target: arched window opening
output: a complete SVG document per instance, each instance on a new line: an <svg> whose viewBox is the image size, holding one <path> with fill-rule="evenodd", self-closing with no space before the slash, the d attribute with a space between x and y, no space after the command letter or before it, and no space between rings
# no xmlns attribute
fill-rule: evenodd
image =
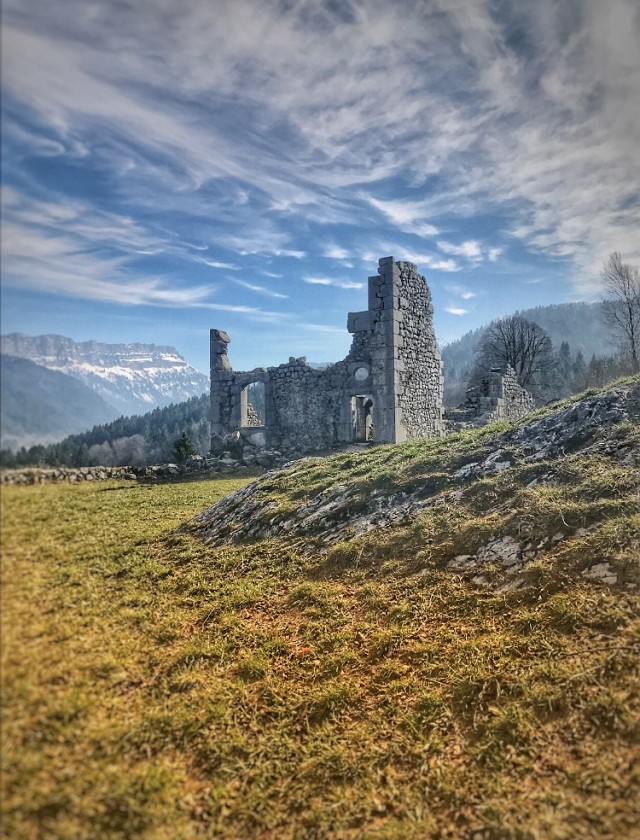
<svg viewBox="0 0 640 840"><path fill-rule="evenodd" d="M241 427L261 427L266 425L265 398L265 386L263 382L253 382L243 387L242 391L241 406Z"/></svg>

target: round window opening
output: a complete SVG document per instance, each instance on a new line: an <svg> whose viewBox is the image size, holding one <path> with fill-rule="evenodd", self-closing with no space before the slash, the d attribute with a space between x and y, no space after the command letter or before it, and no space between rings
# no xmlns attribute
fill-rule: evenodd
<svg viewBox="0 0 640 840"><path fill-rule="evenodd" d="M360 367L356 369L354 376L357 382L361 382L367 379L369 375L369 370L365 367Z"/></svg>

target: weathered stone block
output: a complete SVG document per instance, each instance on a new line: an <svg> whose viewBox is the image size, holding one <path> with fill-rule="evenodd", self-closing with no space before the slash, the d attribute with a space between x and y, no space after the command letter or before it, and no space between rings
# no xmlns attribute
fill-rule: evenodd
<svg viewBox="0 0 640 840"><path fill-rule="evenodd" d="M349 333L353 333L365 331L370 331L372 328L372 319L371 312L367 311L360 312L348 312L347 329Z"/></svg>

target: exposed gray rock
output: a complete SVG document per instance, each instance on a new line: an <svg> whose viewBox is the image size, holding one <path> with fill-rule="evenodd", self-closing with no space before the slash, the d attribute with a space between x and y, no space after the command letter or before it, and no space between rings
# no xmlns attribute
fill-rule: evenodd
<svg viewBox="0 0 640 840"><path fill-rule="evenodd" d="M477 559L480 564L484 564L492 562L496 562L505 568L509 568L522 562L522 551L518 542L512 536L507 535L497 538L491 541L477 551Z"/></svg>
<svg viewBox="0 0 640 840"><path fill-rule="evenodd" d="M375 492L363 500L354 486L336 485L308 500L301 499L296 510L280 510L267 489L271 480L271 473L200 514L187 526L200 533L205 541L216 544L230 543L270 536L307 536L323 546L383 527L410 521L431 505L446 505L459 498L463 487L475 479L508 469L516 462L534 461L542 450L548 459L558 458L568 451L615 453L618 442L609 438L600 441L598 433L602 427L635 417L635 402L640 386L631 384L589 397L518 429L494 436L494 449L482 460L467 464L452 473L449 486L437 492L421 486L382 495ZM496 563L507 573L512 574L569 534L559 532L533 545L519 545L513 537L502 535L478 551L476 557L461 555L453 559L451 568ZM530 485L555 482L552 465ZM625 444L625 457L639 454Z"/></svg>
<svg viewBox="0 0 640 840"><path fill-rule="evenodd" d="M582 572L583 576L591 580L611 585L617 584L617 573L613 570L608 562L602 562L593 565Z"/></svg>

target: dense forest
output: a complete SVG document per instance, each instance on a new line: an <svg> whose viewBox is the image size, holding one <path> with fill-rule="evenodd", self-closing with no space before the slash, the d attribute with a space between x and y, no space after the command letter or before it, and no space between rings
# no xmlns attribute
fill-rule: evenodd
<svg viewBox="0 0 640 840"><path fill-rule="evenodd" d="M172 461L174 444L181 434L186 433L196 449L203 454L208 451L210 442L209 401L208 393L185 401L154 410L146 414L120 418L108 424L94 426L90 431L68 437L59 443L22 449L15 453L4 450L0 454L1 466L14 467L34 464L80 466L107 465L125 465L141 466Z"/></svg>

